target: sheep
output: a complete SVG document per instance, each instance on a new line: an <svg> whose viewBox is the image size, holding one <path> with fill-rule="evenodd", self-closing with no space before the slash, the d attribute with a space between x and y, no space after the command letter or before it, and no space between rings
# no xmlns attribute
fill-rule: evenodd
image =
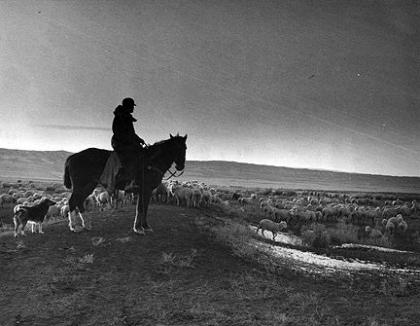
<svg viewBox="0 0 420 326"><path fill-rule="evenodd" d="M22 204L27 201L27 198L18 198L16 201L17 204Z"/></svg>
<svg viewBox="0 0 420 326"><path fill-rule="evenodd" d="M181 185L176 187L172 189L174 197L176 201L176 206L181 206L185 204L186 208L191 206L192 198L192 189Z"/></svg>
<svg viewBox="0 0 420 326"><path fill-rule="evenodd" d="M84 206L86 211L94 211L97 206L97 200L93 193L86 198L84 202ZM108 194L109 203L111 203L109 196Z"/></svg>
<svg viewBox="0 0 420 326"><path fill-rule="evenodd" d="M125 196L125 192L126 191L122 190L115 189L112 195L111 196L111 202L113 207L115 204L115 208L118 209L118 205L119 203L121 208L122 208L124 203Z"/></svg>
<svg viewBox="0 0 420 326"><path fill-rule="evenodd" d="M384 219L387 219L394 216L399 213L395 207L385 207L382 212L382 216L380 216Z"/></svg>
<svg viewBox="0 0 420 326"><path fill-rule="evenodd" d="M3 208L4 206L4 204L11 204L16 202L16 201L11 195L7 194L1 194L0 197L0 207Z"/></svg>
<svg viewBox="0 0 420 326"><path fill-rule="evenodd" d="M408 227L408 225L401 214L397 214L399 215L389 218L386 222L385 229L387 233L391 235L395 233L395 230L398 230L400 234L401 233L405 233Z"/></svg>
<svg viewBox="0 0 420 326"><path fill-rule="evenodd" d="M69 205L67 204L62 206L60 211L60 215L65 218L66 217L68 216L69 210L70 212Z"/></svg>
<svg viewBox="0 0 420 326"><path fill-rule="evenodd" d="M246 205L251 204L251 199L249 198L242 197L238 199L238 201L241 205L245 206Z"/></svg>
<svg viewBox="0 0 420 326"><path fill-rule="evenodd" d="M188 187L176 181L169 183L168 184L167 189L168 187L168 192L169 198L174 198L176 201L176 206L180 206L185 202L189 208L191 196L191 189Z"/></svg>
<svg viewBox="0 0 420 326"><path fill-rule="evenodd" d="M293 207L290 211L290 213L294 220L296 220L296 222L302 222L302 221L306 223L313 221L314 222L316 221L318 216L319 216L316 212L312 211L305 211L299 210L297 207Z"/></svg>
<svg viewBox="0 0 420 326"><path fill-rule="evenodd" d="M380 217L380 209L378 206L375 210L371 209L359 209L359 207L355 207L357 208L350 214L350 220L351 218L353 224L362 225L366 224L374 225L376 219Z"/></svg>
<svg viewBox="0 0 420 326"><path fill-rule="evenodd" d="M397 226L398 231L401 233L405 233L407 231L408 227L408 226L407 222L403 220L404 221L399 222Z"/></svg>
<svg viewBox="0 0 420 326"><path fill-rule="evenodd" d="M292 215L290 211L285 209L280 209L271 207L271 211L273 216L273 219L276 221L283 221L290 222Z"/></svg>
<svg viewBox="0 0 420 326"><path fill-rule="evenodd" d="M392 206L397 206L402 204L403 203L402 200L401 201L398 197L397 199L391 202Z"/></svg>
<svg viewBox="0 0 420 326"><path fill-rule="evenodd" d="M394 234L394 233L396 226L391 219L389 219L386 224L385 227L386 232L391 235Z"/></svg>
<svg viewBox="0 0 420 326"><path fill-rule="evenodd" d="M203 190L201 195L200 206L205 207L210 207L211 199L212 201L212 196L209 190Z"/></svg>
<svg viewBox="0 0 420 326"><path fill-rule="evenodd" d="M366 234L371 238L381 238L383 235L381 231L375 228L369 227L371 226L366 226L365 229Z"/></svg>
<svg viewBox="0 0 420 326"><path fill-rule="evenodd" d="M54 205L50 206L46 215L46 217L50 218L51 217L55 217L60 215L60 209L57 205Z"/></svg>
<svg viewBox="0 0 420 326"><path fill-rule="evenodd" d="M160 183L157 188L154 189L152 193L152 197L155 202L160 202L164 203L167 202L168 193L168 189L166 185L164 183Z"/></svg>
<svg viewBox="0 0 420 326"><path fill-rule="evenodd" d="M196 208L199 207L201 201L202 195L201 189L195 188L193 189L192 190L192 194L191 198L192 202L192 206Z"/></svg>
<svg viewBox="0 0 420 326"><path fill-rule="evenodd" d="M330 206L322 209L323 220L326 221L334 221L338 218L339 214L339 210L335 207Z"/></svg>
<svg viewBox="0 0 420 326"><path fill-rule="evenodd" d="M104 192L99 193L96 198L98 204L101 211L103 211L105 206L106 206L109 208L111 208L111 199L109 193L106 191L102 191Z"/></svg>
<svg viewBox="0 0 420 326"><path fill-rule="evenodd" d="M260 229L261 229L262 234L264 237L264 231L267 230L272 232L273 236L273 241L274 241L277 234L277 233L287 229L287 223L284 221L279 222L281 223L276 223L271 220L267 219L262 219L259 223L257 230L257 234Z"/></svg>

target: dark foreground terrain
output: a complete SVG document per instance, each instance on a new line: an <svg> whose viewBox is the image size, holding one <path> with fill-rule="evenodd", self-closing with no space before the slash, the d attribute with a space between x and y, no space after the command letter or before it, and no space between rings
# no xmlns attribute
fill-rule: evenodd
<svg viewBox="0 0 420 326"><path fill-rule="evenodd" d="M209 228L216 224L215 213L171 206L152 205L148 217L155 232L136 237L131 231L134 207L130 206L118 211L92 212L94 230L76 234L70 233L65 221L45 226L43 235L28 233L26 237L15 238L9 233L0 234L0 325L210 325L417 325L420 318L420 289L399 284L394 286L377 274L351 279L324 278L320 279L298 274L287 269L268 270L255 262L243 259L234 254L231 248L219 242Z"/></svg>

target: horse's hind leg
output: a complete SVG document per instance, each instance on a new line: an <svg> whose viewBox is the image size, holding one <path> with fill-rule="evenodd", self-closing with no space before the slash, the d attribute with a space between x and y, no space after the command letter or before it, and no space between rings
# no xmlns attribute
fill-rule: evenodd
<svg viewBox="0 0 420 326"><path fill-rule="evenodd" d="M83 231L81 230L84 228L77 223L77 218L78 214L76 212L77 207L80 211L80 207L83 209L83 200L81 201L81 197L84 197L80 194L76 193L72 193L72 194L69 200L69 211L68 215L69 221L69 227L70 231L77 232ZM82 205L80 206L80 201L82 202ZM84 224L84 220L83 223L81 224Z"/></svg>
<svg viewBox="0 0 420 326"><path fill-rule="evenodd" d="M90 219L89 214L84 215L83 217L82 213L86 212L85 211L84 203L87 197L92 193L95 188L97 184L97 183L93 182L86 185L83 190L83 194L80 197L78 205L79 209L79 213L78 214L80 218L82 223L82 227L88 230L92 229L91 217Z"/></svg>

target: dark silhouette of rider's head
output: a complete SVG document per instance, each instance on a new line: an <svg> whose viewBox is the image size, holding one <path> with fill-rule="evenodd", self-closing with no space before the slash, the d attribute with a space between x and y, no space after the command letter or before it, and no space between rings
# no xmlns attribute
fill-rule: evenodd
<svg viewBox="0 0 420 326"><path fill-rule="evenodd" d="M127 110L131 113L134 111L134 106L136 106L134 99L130 98L125 98L122 100L122 104L123 108Z"/></svg>

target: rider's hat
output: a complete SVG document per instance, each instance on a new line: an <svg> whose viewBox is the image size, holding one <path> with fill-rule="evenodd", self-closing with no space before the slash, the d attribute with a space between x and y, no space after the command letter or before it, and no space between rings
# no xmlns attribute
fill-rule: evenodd
<svg viewBox="0 0 420 326"><path fill-rule="evenodd" d="M136 105L134 101L134 99L130 98L124 98L122 101L123 108L124 107L133 106L137 106Z"/></svg>

